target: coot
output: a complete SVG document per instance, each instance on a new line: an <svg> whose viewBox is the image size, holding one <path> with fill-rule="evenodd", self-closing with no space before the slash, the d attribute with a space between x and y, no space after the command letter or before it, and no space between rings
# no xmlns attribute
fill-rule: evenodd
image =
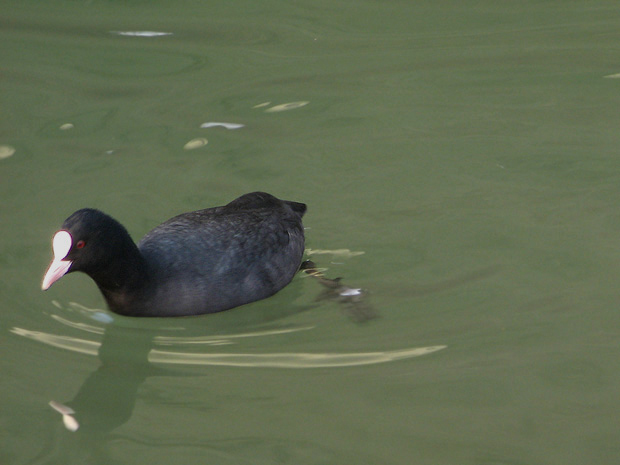
<svg viewBox="0 0 620 465"><path fill-rule="evenodd" d="M82 271L95 281L112 311L127 316L184 316L218 312L271 296L289 283L299 268L304 250L304 232L301 219L306 210L306 204L281 200L262 191L242 195L226 205L182 214L167 221L153 229L136 245L125 228L117 221L98 210L87 208L76 211L65 222L53 238L54 257L43 279L42 289L46 290L67 272Z"/></svg>

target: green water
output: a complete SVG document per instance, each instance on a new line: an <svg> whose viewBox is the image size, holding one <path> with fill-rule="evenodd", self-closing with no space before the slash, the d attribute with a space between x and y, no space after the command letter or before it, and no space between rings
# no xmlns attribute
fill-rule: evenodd
<svg viewBox="0 0 620 465"><path fill-rule="evenodd" d="M452 464L611 464L620 456L618 318L620 156L620 55L618 48L620 13L615 2L490 1L380 2L202 2L3 1L0 7L0 145L14 147L14 155L0 160L0 463L5 464ZM68 275L43 294L39 285L51 255L50 238L68 214L84 206L98 207L119 219L136 239L160 222L180 212L222 204L255 189L308 204L306 245L313 250L346 250L365 253L311 255L332 276L369 291L366 302L379 317L359 324L343 303L317 299L322 290L314 280L301 276L273 298L217 315L173 320L126 319L108 313L95 285L86 276ZM80 429L71 433L49 401L71 406ZM118 34L134 31L172 32L156 38ZM208 122L237 123L243 128L199 127ZM183 147L198 137L209 142L191 151ZM309 103L279 111L265 111L293 101Z"/></svg>

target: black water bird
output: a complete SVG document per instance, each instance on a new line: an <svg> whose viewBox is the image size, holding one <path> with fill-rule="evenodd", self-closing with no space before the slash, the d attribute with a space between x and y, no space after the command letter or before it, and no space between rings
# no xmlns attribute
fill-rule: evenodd
<svg viewBox="0 0 620 465"><path fill-rule="evenodd" d="M53 239L54 257L43 279L42 289L46 290L66 273L82 270L96 282L111 311L130 316L186 316L222 311L271 296L287 285L298 271L304 251L304 231L301 220L306 210L306 204L281 200L264 192L254 192L242 196L223 206L181 214L156 227L135 244L126 229L117 221L99 210L87 208L76 211L64 223Z"/></svg>

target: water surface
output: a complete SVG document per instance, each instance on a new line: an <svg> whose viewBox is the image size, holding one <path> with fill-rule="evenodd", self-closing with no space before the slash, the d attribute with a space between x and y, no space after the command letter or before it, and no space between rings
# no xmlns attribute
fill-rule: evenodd
<svg viewBox="0 0 620 465"><path fill-rule="evenodd" d="M620 159L620 72L617 48L619 13L613 2L441 2L186 2L4 2L0 22L2 73L0 144L16 151L0 161L0 340L2 355L0 462L8 464L168 463L269 464L610 464L618 457L618 314ZM180 212L219 205L253 189L308 203L307 246L316 251L349 251L311 256L326 272L368 292L366 303L379 317L360 324L343 303L316 299L323 291L312 278L302 276L273 298L217 315L173 320L130 319L109 314L94 284L86 276L69 275L44 294L39 290L54 231L71 212L85 206L100 208L121 221L136 239L160 222ZM80 429L70 432L50 400L71 408Z"/></svg>

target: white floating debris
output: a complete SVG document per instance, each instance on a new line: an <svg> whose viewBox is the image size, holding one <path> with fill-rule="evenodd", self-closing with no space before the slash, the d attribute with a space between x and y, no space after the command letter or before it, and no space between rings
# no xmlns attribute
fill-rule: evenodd
<svg viewBox="0 0 620 465"><path fill-rule="evenodd" d="M309 248L304 252L308 255L316 255L329 254L345 258L349 258L362 255L366 252L363 251L352 251L349 249L335 249L331 250L323 249L313 249Z"/></svg>
<svg viewBox="0 0 620 465"><path fill-rule="evenodd" d="M620 78L620 73L616 73L618 74L613 74L604 76L604 78L613 78L617 79Z"/></svg>
<svg viewBox="0 0 620 465"><path fill-rule="evenodd" d="M145 31L110 31L110 33L119 35L123 36L140 37L156 37L172 35L174 34L171 32L146 31Z"/></svg>
<svg viewBox="0 0 620 465"><path fill-rule="evenodd" d="M59 413L63 415L70 415L75 414L75 411L70 407L52 400L49 403L50 406Z"/></svg>
<svg viewBox="0 0 620 465"><path fill-rule="evenodd" d="M61 130L67 130L75 128L73 127L75 126L71 123L64 123L66 124L62 124L59 128Z"/></svg>
<svg viewBox="0 0 620 465"><path fill-rule="evenodd" d="M203 123L200 127L202 128L221 127L231 130L243 128L244 126L245 125L236 123L216 122L206 122L208 123Z"/></svg>
<svg viewBox="0 0 620 465"><path fill-rule="evenodd" d="M103 312L96 312L92 314L92 319L99 322L107 324L114 322L114 318L108 314Z"/></svg>
<svg viewBox="0 0 620 465"><path fill-rule="evenodd" d="M253 107L251 108L261 108L269 105L272 103L269 101L267 102L261 103L256 105Z"/></svg>
<svg viewBox="0 0 620 465"><path fill-rule="evenodd" d="M277 112L289 110L299 108L304 106L311 102L308 101L300 101L296 102L292 102L278 105L272 107L265 110L265 112Z"/></svg>
<svg viewBox="0 0 620 465"><path fill-rule="evenodd" d="M72 432L73 432L77 431L79 427L79 423L77 421L73 416L69 415L63 415L63 422L66 429Z"/></svg>
<svg viewBox="0 0 620 465"><path fill-rule="evenodd" d="M50 401L49 404L51 407L62 415L64 427L68 430L74 432L79 428L79 424L75 418L71 415L75 414L74 410L70 407L59 403L55 401Z"/></svg>
<svg viewBox="0 0 620 465"><path fill-rule="evenodd" d="M345 297L362 295L362 289L360 288L356 289L350 288L346 288L340 292L339 291L339 295Z"/></svg>
<svg viewBox="0 0 620 465"><path fill-rule="evenodd" d="M204 146L207 145L208 141L206 138L197 138L192 140L191 140L185 144L184 149L187 150L191 150L199 148Z"/></svg>
<svg viewBox="0 0 620 465"><path fill-rule="evenodd" d="M8 157L12 156L15 152L16 151L14 147L7 145L0 145L0 159L8 158Z"/></svg>

